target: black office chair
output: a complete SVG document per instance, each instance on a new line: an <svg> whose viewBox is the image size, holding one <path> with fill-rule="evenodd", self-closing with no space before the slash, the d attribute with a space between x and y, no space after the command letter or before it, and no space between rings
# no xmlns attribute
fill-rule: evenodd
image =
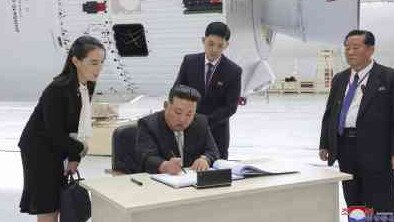
<svg viewBox="0 0 394 222"><path fill-rule="evenodd" d="M138 173L142 172L137 160L135 149L136 138L137 130L137 123L131 123L133 124L125 125L121 126L114 130L112 137L112 171L119 172L127 174Z"/></svg>

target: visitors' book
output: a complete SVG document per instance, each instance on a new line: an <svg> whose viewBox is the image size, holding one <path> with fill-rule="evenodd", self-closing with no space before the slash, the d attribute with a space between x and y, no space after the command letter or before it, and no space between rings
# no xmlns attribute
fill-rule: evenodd
<svg viewBox="0 0 394 222"><path fill-rule="evenodd" d="M230 169L232 170L232 174L241 177L265 176L272 175L276 175L296 173L297 171L287 168L277 164L275 164L272 162L256 163L250 164L244 163L237 161L230 161L219 159L220 160L216 160L213 164L213 168L216 169Z"/></svg>

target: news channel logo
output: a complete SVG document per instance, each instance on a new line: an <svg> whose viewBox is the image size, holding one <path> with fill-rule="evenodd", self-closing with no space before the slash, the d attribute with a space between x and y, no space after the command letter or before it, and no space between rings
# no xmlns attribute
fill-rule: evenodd
<svg viewBox="0 0 394 222"><path fill-rule="evenodd" d="M376 212L371 208L366 207L362 206L352 206L342 210L342 215L348 215L348 221L351 222L383 222L381 221L388 222L394 222L394 215L393 213L385 212Z"/></svg>

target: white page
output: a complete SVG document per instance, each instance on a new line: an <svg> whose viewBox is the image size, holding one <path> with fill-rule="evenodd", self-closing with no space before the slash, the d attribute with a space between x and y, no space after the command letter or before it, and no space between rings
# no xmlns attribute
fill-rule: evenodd
<svg viewBox="0 0 394 222"><path fill-rule="evenodd" d="M230 161L224 160L218 159L220 160L216 160L213 164L213 168L216 169L230 169L232 170L232 174L241 175L242 175L242 168L246 165L242 163L237 161Z"/></svg>
<svg viewBox="0 0 394 222"><path fill-rule="evenodd" d="M185 187L193 185L197 183L197 176L196 172L189 170L186 174L182 172L177 175L161 174L157 174L151 175L151 178L156 181L161 182L172 187L177 188Z"/></svg>
<svg viewBox="0 0 394 222"><path fill-rule="evenodd" d="M254 175L252 174L260 175L258 174L264 175L275 174L288 173L296 171L294 168L290 167L285 167L284 163L279 163L271 161L258 163L253 163L247 164L235 161L218 160L214 162L213 167L216 169L230 169L232 170L232 174L241 175Z"/></svg>
<svg viewBox="0 0 394 222"><path fill-rule="evenodd" d="M186 169L186 174L182 172L177 175L161 174L155 174L151 175L152 179L170 186L175 188L179 188L191 186L197 184L197 172L189 169ZM237 180L242 179L245 177L239 175L233 174L232 175L232 180ZM210 168L209 170L215 170L214 168Z"/></svg>
<svg viewBox="0 0 394 222"><path fill-rule="evenodd" d="M247 164L249 165L253 167L254 167L266 172L276 174L292 172L298 171L293 166L289 165L285 165L282 163L270 161L270 162L263 163L259 163Z"/></svg>

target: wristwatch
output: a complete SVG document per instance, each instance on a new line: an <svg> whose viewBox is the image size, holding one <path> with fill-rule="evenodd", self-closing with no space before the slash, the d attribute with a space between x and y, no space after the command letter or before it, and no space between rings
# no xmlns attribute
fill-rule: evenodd
<svg viewBox="0 0 394 222"><path fill-rule="evenodd" d="M203 160L207 161L208 165L210 166L211 161L210 160L207 156L203 155L201 155L200 158L205 159Z"/></svg>

